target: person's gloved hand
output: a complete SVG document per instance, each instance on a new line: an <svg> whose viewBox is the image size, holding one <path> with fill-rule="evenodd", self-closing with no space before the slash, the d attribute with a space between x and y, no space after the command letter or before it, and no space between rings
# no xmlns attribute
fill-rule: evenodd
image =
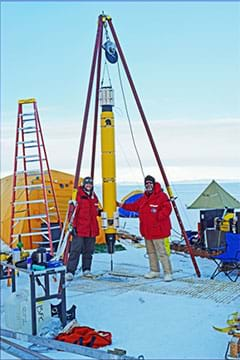
<svg viewBox="0 0 240 360"><path fill-rule="evenodd" d="M77 201L75 200L69 200L68 204L71 205L76 206L77 205Z"/></svg>
<svg viewBox="0 0 240 360"><path fill-rule="evenodd" d="M77 236L77 233L76 228L71 225L69 225L69 231L72 236Z"/></svg>
<svg viewBox="0 0 240 360"><path fill-rule="evenodd" d="M116 201L116 206L118 207L122 207L123 203Z"/></svg>
<svg viewBox="0 0 240 360"><path fill-rule="evenodd" d="M103 211L103 209L102 208L98 208L98 216L102 217L101 216L101 215Z"/></svg>

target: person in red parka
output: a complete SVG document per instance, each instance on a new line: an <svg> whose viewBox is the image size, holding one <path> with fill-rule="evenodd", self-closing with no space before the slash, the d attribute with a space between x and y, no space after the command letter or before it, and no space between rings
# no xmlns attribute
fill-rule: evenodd
<svg viewBox="0 0 240 360"><path fill-rule="evenodd" d="M92 276L91 271L92 258L95 248L96 237L99 233L99 228L97 218L99 214L99 201L93 189L93 179L90 177L85 177L82 186L78 187L77 198L76 196L77 205L76 212L73 223L74 233L73 239L71 243L70 253L67 265L67 269L66 280L71 281L77 268L80 256L82 253L82 271L84 276Z"/></svg>
<svg viewBox="0 0 240 360"><path fill-rule="evenodd" d="M155 181L154 177L149 175L144 178L145 190L144 195L133 203L125 204L119 204L124 210L134 211L139 213L140 229L141 234L144 236L150 267L150 272L149 272L143 276L148 279L155 278L160 276L160 272L159 259L164 272L164 281L172 281L172 269L169 257L167 254L164 242L164 238L170 237L171 227L170 215L172 210L172 206L169 198L163 191L159 183Z"/></svg>

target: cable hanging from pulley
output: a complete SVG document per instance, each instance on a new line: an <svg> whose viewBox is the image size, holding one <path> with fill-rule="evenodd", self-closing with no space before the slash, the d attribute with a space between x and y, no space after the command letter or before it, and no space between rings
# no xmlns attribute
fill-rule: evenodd
<svg viewBox="0 0 240 360"><path fill-rule="evenodd" d="M102 88L104 84L105 74L105 70L107 73L109 85L109 87L113 88L112 87L112 86L109 70L108 65L106 60L105 59L103 70L102 78L101 82L101 86Z"/></svg>
<svg viewBox="0 0 240 360"><path fill-rule="evenodd" d="M122 93L124 104L125 109L129 125L131 135L135 151L136 151L137 156L141 170L143 178L145 178L143 167L140 157L137 147L133 132L133 130L131 122L127 105L126 97L124 91L121 75L119 63L117 63L119 80Z"/></svg>
<svg viewBox="0 0 240 360"><path fill-rule="evenodd" d="M113 64L117 63L118 69L118 73L121 90L125 109L129 125L131 137L133 142L134 148L137 155L138 160L143 178L145 177L143 167L137 147L133 132L133 130L131 122L127 105L126 97L124 91L120 70L118 59L118 55L116 50L116 46L110 39L107 28L107 24L105 21L104 25L105 35L106 40L102 46L102 47L105 51L105 54L106 58L103 69L103 73L101 82L101 86L102 88L104 83L105 77L105 72L107 72L109 84L110 87L112 87L110 75L107 60L112 64Z"/></svg>
<svg viewBox="0 0 240 360"><path fill-rule="evenodd" d="M124 100L126 114L127 114L128 121L130 129L130 132L133 140L133 144L139 160L142 174L144 178L144 175L143 168L141 163L140 156L139 156L136 144L133 133L132 127L128 110L126 102L126 99L121 82L120 82ZM105 61L103 68L101 83L101 87L105 86L104 85L106 75L107 73L108 81L109 85L106 87L111 87L112 89L112 83L109 70L108 64L106 60ZM131 167L129 162L128 161L127 157L126 159L129 166L130 167ZM124 152L123 150L122 148L122 152Z"/></svg>

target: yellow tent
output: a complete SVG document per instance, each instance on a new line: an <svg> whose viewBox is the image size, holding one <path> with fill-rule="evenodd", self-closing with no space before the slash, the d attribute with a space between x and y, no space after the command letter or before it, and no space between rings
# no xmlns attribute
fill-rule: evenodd
<svg viewBox="0 0 240 360"><path fill-rule="evenodd" d="M52 180L53 178L54 189L60 214L61 220L63 223L65 218L68 207L68 202L72 197L72 193L74 180L74 176L70 174L54 170L51 170ZM1 193L1 238L5 243L10 244L10 231L11 209L12 181L13 175L0 179ZM31 204L30 211L32 215L44 212L43 204ZM28 226L27 221L21 221L18 225L17 232L20 234L28 231ZM95 241L99 244L105 242L105 237L100 225L100 218L99 223L100 234ZM29 191L29 196L30 200L39 199L38 189L34 191ZM30 249L30 241L29 237L23 237L22 240L26 249ZM41 227L41 220L37 219L32 221L31 226L37 228ZM20 216L23 216L26 211L24 203L23 205L19 205L18 210ZM41 182L38 176L34 176L30 179L32 184L37 184ZM19 201L25 200L25 194L23 189L17 200ZM18 185L23 184L24 178L18 177ZM46 185L49 185L49 177L45 176ZM35 236L36 241L41 241L40 237ZM51 194L49 194L49 195L51 199Z"/></svg>

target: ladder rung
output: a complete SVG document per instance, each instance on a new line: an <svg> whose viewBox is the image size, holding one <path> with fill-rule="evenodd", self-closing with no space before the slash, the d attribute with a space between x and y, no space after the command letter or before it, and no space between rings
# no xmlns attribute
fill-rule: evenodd
<svg viewBox="0 0 240 360"><path fill-rule="evenodd" d="M45 214L38 214L36 215L27 216L25 217L13 218L14 221L19 221L33 219L38 219L47 218L47 215ZM49 217L54 216L57 214L55 213L49 213L49 215L48 213Z"/></svg>
<svg viewBox="0 0 240 360"><path fill-rule="evenodd" d="M36 119L34 118L30 118L26 119L23 119L23 122L34 121Z"/></svg>
<svg viewBox="0 0 240 360"><path fill-rule="evenodd" d="M29 236L33 236L38 235L48 234L48 231L43 231L39 232L35 232L25 233L21 233L21 237ZM19 234L13 234L12 237L19 237Z"/></svg>
<svg viewBox="0 0 240 360"><path fill-rule="evenodd" d="M18 130L27 130L36 129L36 127L34 126L27 126L25 127L19 127Z"/></svg>
<svg viewBox="0 0 240 360"><path fill-rule="evenodd" d="M38 244L49 244L49 241L35 241L34 243L34 241L31 243ZM53 243L58 243L59 241L59 239L55 240L50 241Z"/></svg>
<svg viewBox="0 0 240 360"><path fill-rule="evenodd" d="M25 150L27 148L36 148L39 146L37 145L28 145L30 146L25 146ZM42 144L38 145L41 146L42 146Z"/></svg>
<svg viewBox="0 0 240 360"><path fill-rule="evenodd" d="M55 226L57 227L51 227L51 230L60 229L60 226ZM43 228L32 228L32 230L43 230ZM45 228L44 228L45 230L47 229Z"/></svg>
<svg viewBox="0 0 240 360"><path fill-rule="evenodd" d="M38 132L36 130L34 131L27 131L23 133L25 134L30 134Z"/></svg>
<svg viewBox="0 0 240 360"><path fill-rule="evenodd" d="M36 114L33 112L29 113L24 113L18 114L22 117L27 116L33 116Z"/></svg>
<svg viewBox="0 0 240 360"><path fill-rule="evenodd" d="M23 171L25 170L16 172L16 175L22 175L26 174L28 176L32 176L41 175L41 172L38 170Z"/></svg>
<svg viewBox="0 0 240 360"><path fill-rule="evenodd" d="M26 201L28 200L24 201L16 201L13 203L16 207L17 205L30 204L45 203L45 200L44 199L40 199L38 200L30 200ZM54 201L52 200L47 200L48 203Z"/></svg>
<svg viewBox="0 0 240 360"><path fill-rule="evenodd" d="M37 215L33 215L24 217L14 218L12 219L15 221L20 221L32 219L37 219L46 218L46 214L39 214Z"/></svg>
<svg viewBox="0 0 240 360"><path fill-rule="evenodd" d="M35 140L26 140L28 141L22 141L16 143L18 144L35 144L38 142Z"/></svg>
<svg viewBox="0 0 240 360"><path fill-rule="evenodd" d="M38 157L39 159L39 154L33 154L31 155L26 155L18 156L15 158L20 159L25 159L23 158L27 159L30 158L34 158Z"/></svg>
<svg viewBox="0 0 240 360"><path fill-rule="evenodd" d="M23 185L15 186L14 188L15 190L20 189L42 189L44 188L43 184L34 184L32 185ZM45 186L45 188L51 188L50 184L49 186Z"/></svg>
<svg viewBox="0 0 240 360"><path fill-rule="evenodd" d="M25 161L29 163L30 162L36 162L40 161L40 158L33 160L27 160ZM42 158L42 161L45 161L47 159Z"/></svg>
<svg viewBox="0 0 240 360"><path fill-rule="evenodd" d="M61 226L56 226L52 227L51 225L50 229L53 230L61 228L59 227ZM32 230L43 230L43 228L39 228L36 227L32 228ZM45 227L45 229L46 229L46 228Z"/></svg>
<svg viewBox="0 0 240 360"><path fill-rule="evenodd" d="M36 114L32 113L23 113L19 115L23 116L21 117L26 116L33 116Z"/></svg>
<svg viewBox="0 0 240 360"><path fill-rule="evenodd" d="M42 184L35 184L33 185L23 185L15 186L14 188L15 190L20 189L41 189L43 188Z"/></svg>

